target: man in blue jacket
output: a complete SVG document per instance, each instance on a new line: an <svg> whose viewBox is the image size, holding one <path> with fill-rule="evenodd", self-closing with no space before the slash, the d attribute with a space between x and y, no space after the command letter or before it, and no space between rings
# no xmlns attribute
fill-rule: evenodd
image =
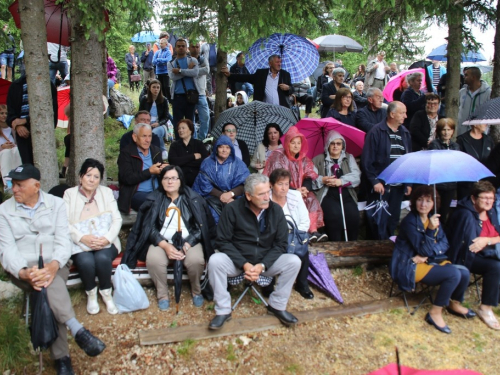
<svg viewBox="0 0 500 375"><path fill-rule="evenodd" d="M154 55L152 63L156 68L156 72L157 78L160 82L163 95L170 101L171 100L170 91L170 84L168 68L168 64L172 59L172 54L168 46L168 39L164 38L160 40L160 48Z"/></svg>
<svg viewBox="0 0 500 375"><path fill-rule="evenodd" d="M406 108L404 104L398 101L393 101L388 106L386 119L375 126L367 133L361 159L361 166L367 186L368 196L367 205L381 199L388 203L390 216L386 226L381 222L376 222L371 211L367 211L367 221L372 239L387 239L392 236L399 222L402 201L405 194L410 195L412 186L406 186L402 184L387 184L383 181L378 179L378 175L395 160L403 155L412 151L411 144L411 137L409 131L402 125L406 117Z"/></svg>
<svg viewBox="0 0 500 375"><path fill-rule="evenodd" d="M155 70L153 65L153 61L154 53L151 47L151 43L147 43L146 47L147 47L146 51L143 52L141 56L141 61L143 65L143 81L145 82L149 79L155 79Z"/></svg>

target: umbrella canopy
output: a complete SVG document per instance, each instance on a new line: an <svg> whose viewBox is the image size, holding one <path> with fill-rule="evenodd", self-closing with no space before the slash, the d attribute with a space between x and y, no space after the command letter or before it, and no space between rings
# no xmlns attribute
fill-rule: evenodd
<svg viewBox="0 0 500 375"><path fill-rule="evenodd" d="M491 177L495 175L480 162L473 157L461 151L443 150L428 150L410 153L403 155L388 166L378 177L387 184L396 183L415 183L428 185L448 182L469 181L475 182L487 177Z"/></svg>
<svg viewBox="0 0 500 375"><path fill-rule="evenodd" d="M273 105L257 101L252 101L251 103L244 105L228 109L220 114L212 132L212 136L219 137L221 134L222 128L224 124L229 122L235 125L237 129L237 138L246 142L248 146L250 154L253 154L257 144L262 141L265 128L269 123L277 123L285 134L290 127L294 125L297 121L291 109L280 106Z"/></svg>
<svg viewBox="0 0 500 375"><path fill-rule="evenodd" d="M419 72L425 75L425 69L421 68L414 68L416 69L407 70L399 73L390 79L386 85L383 91L383 96L388 102L392 102L394 100L393 95L395 90L399 88L401 81L402 77L404 77L410 73ZM422 80L421 89L425 88L425 82L426 81Z"/></svg>
<svg viewBox="0 0 500 375"><path fill-rule="evenodd" d="M332 118L325 118L321 119L313 118L304 118L297 123L296 126L301 133L307 138L309 147L307 156L312 159L317 155L324 153L325 140L329 131L334 130L340 133L344 138L346 142L346 151L356 157L360 156L364 145L364 141L366 133L352 126L344 124L337 120Z"/></svg>
<svg viewBox="0 0 500 375"><path fill-rule="evenodd" d="M447 61L447 44L444 44L431 51L427 57L427 59L441 61ZM462 53L461 62L474 62L485 61L487 60L482 53L478 51L479 52L468 51L467 54Z"/></svg>
<svg viewBox="0 0 500 375"><path fill-rule="evenodd" d="M276 33L267 38L260 38L250 47L247 55L245 64L250 73L255 73L256 69L269 68L268 58L272 55L277 55L282 57L282 68L290 73L292 83L297 83L310 76L313 72L319 61L319 54L315 46L310 42L306 38L292 34L284 34Z"/></svg>
<svg viewBox="0 0 500 375"><path fill-rule="evenodd" d="M319 52L324 51L343 52L362 52L363 46L351 38L343 35L331 34L333 35L329 35L321 36L313 40L317 44L319 45Z"/></svg>
<svg viewBox="0 0 500 375"><path fill-rule="evenodd" d="M323 61L325 62L320 62L317 67L312 74L315 80L317 80L319 76L321 76L323 73L323 69L328 63L333 64L333 62L331 61Z"/></svg>
<svg viewBox="0 0 500 375"><path fill-rule="evenodd" d="M61 88L58 88L57 92L58 110L58 118L57 127L64 128L68 128L68 118L65 114L65 109L68 104L70 104L70 86L65 86Z"/></svg>
<svg viewBox="0 0 500 375"><path fill-rule="evenodd" d="M496 125L500 125L500 97L489 100L481 105L467 121L463 122L463 125L477 125L481 124Z"/></svg>
<svg viewBox="0 0 500 375"><path fill-rule="evenodd" d="M387 239L388 236L387 231L387 227L389 219L391 215L389 211L389 207L388 203L382 199L382 195L380 195L380 199L371 203L364 208L366 212L367 218L367 223L370 230L373 236L380 240Z"/></svg>
<svg viewBox="0 0 500 375"><path fill-rule="evenodd" d="M47 40L48 42L55 43L65 46L70 46L71 27L65 6L68 0L66 0L57 4L57 0L44 0ZM16 0L9 6L9 10L13 17L17 28L21 29L20 17L18 0ZM109 16L107 11L105 11L105 19L107 26L109 23Z"/></svg>
<svg viewBox="0 0 500 375"><path fill-rule="evenodd" d="M175 294L176 308L176 315L179 311L179 304L182 287L183 260L175 260L173 267L173 273ZM178 215L178 229L176 233L172 237L172 242L176 249L184 254L183 247L185 241L182 236L181 221L182 220L181 215L180 209L176 207L169 207L166 211L166 215L168 218L170 210L175 210Z"/></svg>
<svg viewBox="0 0 500 375"><path fill-rule="evenodd" d="M475 371L458 369L454 370L421 370L412 368L405 366L399 366L395 363L392 363L384 367L375 371L371 372L366 375L481 375L480 373Z"/></svg>
<svg viewBox="0 0 500 375"><path fill-rule="evenodd" d="M5 105L7 101L7 96L9 88L11 84L11 82L7 80L0 78L0 104L4 104Z"/></svg>
<svg viewBox="0 0 500 375"><path fill-rule="evenodd" d="M309 273L307 278L309 282L316 286L318 288L322 290L333 298L339 303L343 304L343 299L337 287L331 274L327 263L325 257L324 253L319 253L316 255L309 253L310 264L308 269Z"/></svg>
<svg viewBox="0 0 500 375"><path fill-rule="evenodd" d="M154 42L159 38L159 34L155 33L152 31L141 31L133 36L131 39L132 42L137 43L141 43Z"/></svg>

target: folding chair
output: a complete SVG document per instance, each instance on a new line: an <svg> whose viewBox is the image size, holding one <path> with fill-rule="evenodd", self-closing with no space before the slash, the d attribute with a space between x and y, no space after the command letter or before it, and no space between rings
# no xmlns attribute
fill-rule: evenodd
<svg viewBox="0 0 500 375"><path fill-rule="evenodd" d="M433 301L432 294L434 290L434 286L426 285L422 283L416 283L416 287L414 292L407 292L400 289L400 294L401 292L407 310L410 315L414 315L417 311L426 301L428 299L431 305ZM425 296L414 309L415 310L411 311L408 302L407 298L406 293L415 294L415 295L425 293ZM398 284L393 280L391 286L389 297L393 297L394 286ZM418 292L417 289L420 285L420 289ZM395 297L398 294L394 294Z"/></svg>
<svg viewBox="0 0 500 375"><path fill-rule="evenodd" d="M477 301L479 305L481 302L481 294L479 286L479 282L482 280L483 276L481 275L476 274L472 274L473 278L473 281L469 283L469 287L473 285L475 286L476 293L477 297Z"/></svg>
<svg viewBox="0 0 500 375"><path fill-rule="evenodd" d="M271 284L273 278L261 275L259 277L255 282L250 282L244 278L244 273L234 277L228 277L228 284L234 286L241 284L243 282L245 282L245 288L243 292L236 301L232 307L232 311L234 311L240 302L247 292L251 289L267 308L268 304L264 298L258 291L255 287L255 283L256 284L261 287L265 287Z"/></svg>

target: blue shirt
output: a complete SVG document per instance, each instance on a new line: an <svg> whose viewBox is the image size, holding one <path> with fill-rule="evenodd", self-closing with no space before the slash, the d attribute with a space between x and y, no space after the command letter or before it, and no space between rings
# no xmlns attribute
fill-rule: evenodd
<svg viewBox="0 0 500 375"><path fill-rule="evenodd" d="M158 183L157 182L156 176L152 176L151 178L140 183L138 187L137 192L150 192L157 188ZM152 160L151 151L149 150L148 154L144 155L141 150L138 149L139 156L140 156L143 162L143 170L149 169L153 164Z"/></svg>
<svg viewBox="0 0 500 375"><path fill-rule="evenodd" d="M267 77L265 89L265 102L271 104L276 105L280 105L278 93L279 75L279 71L275 78L273 78L271 70L269 70L269 73Z"/></svg>
<svg viewBox="0 0 500 375"><path fill-rule="evenodd" d="M174 68L188 69L188 59L189 58L185 57L180 59L176 59L174 63L173 64ZM196 90L192 77L183 77L184 83L185 87L186 85L186 90ZM182 79L176 81L174 94L185 94L185 91L183 86Z"/></svg>

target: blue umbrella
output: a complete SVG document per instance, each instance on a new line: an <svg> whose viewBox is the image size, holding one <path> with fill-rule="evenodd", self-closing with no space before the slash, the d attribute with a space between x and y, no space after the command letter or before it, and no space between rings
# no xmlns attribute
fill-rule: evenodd
<svg viewBox="0 0 500 375"><path fill-rule="evenodd" d="M310 76L319 64L319 54L315 46L310 42L306 38L292 34L284 34L276 33L267 38L261 38L254 43L250 48L246 58L246 66L250 73L255 73L256 69L269 68L268 57L274 54L282 57L282 68L290 73L292 83L297 83Z"/></svg>
<svg viewBox="0 0 500 375"><path fill-rule="evenodd" d="M133 36L131 39L132 42L137 43L143 43L152 42L156 41L159 37L159 34L155 33L151 31L141 31Z"/></svg>
<svg viewBox="0 0 500 375"><path fill-rule="evenodd" d="M444 44L431 51L427 58L427 59L441 61L447 61L447 44ZM469 52L465 55L463 52L461 62L474 62L485 61L487 60L482 53L478 51L479 52L467 51Z"/></svg>

